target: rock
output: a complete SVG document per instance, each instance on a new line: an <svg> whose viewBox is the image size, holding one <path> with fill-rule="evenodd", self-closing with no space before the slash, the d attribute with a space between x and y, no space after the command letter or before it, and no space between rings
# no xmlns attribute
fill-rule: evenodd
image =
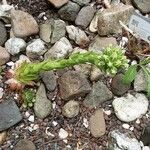
<svg viewBox="0 0 150 150"><path fill-rule="evenodd" d="M149 8L150 4L150 1L146 0L132 0L133 4L143 13L150 13L150 6Z"/></svg>
<svg viewBox="0 0 150 150"><path fill-rule="evenodd" d="M140 117L146 113L148 109L148 100L144 94L140 94L138 93L134 96L130 94L129 94L125 97L115 98L112 104L113 104L113 105L115 112L116 116L122 121L127 122L135 121L134 120Z"/></svg>
<svg viewBox="0 0 150 150"><path fill-rule="evenodd" d="M54 20L54 22L52 26L52 29L51 42L53 44L59 40L63 37L65 37L66 29L66 25L64 21L62 20Z"/></svg>
<svg viewBox="0 0 150 150"><path fill-rule="evenodd" d="M27 139L23 139L21 140L16 144L15 149L16 150L36 150L36 148L32 141Z"/></svg>
<svg viewBox="0 0 150 150"><path fill-rule="evenodd" d="M59 133L59 137L60 139L64 139L68 137L68 135L69 135L67 131L62 128L60 128Z"/></svg>
<svg viewBox="0 0 150 150"><path fill-rule="evenodd" d="M117 42L115 38L113 37L107 37L109 38L105 37L96 36L92 42L89 47L89 51L93 51L98 53L102 53L103 50L110 45L112 45L117 46Z"/></svg>
<svg viewBox="0 0 150 150"><path fill-rule="evenodd" d="M6 100L0 103L0 119L1 117L0 126L0 131L6 130L7 129L11 127L21 121L22 119L21 112L20 114L19 109L14 101L15 100Z"/></svg>
<svg viewBox="0 0 150 150"><path fill-rule="evenodd" d="M119 33L121 31L122 27L119 22L120 21L121 21L126 25L128 22L130 17L133 13L134 12L134 8L130 5L122 5L121 3L117 5L117 7L115 6L108 9L106 9L99 15L98 22L98 32L100 36L102 36L114 34Z"/></svg>
<svg viewBox="0 0 150 150"><path fill-rule="evenodd" d="M79 103L77 101L71 100L65 104L62 109L62 113L65 117L70 118L76 117L79 113L79 108L80 110L79 105Z"/></svg>
<svg viewBox="0 0 150 150"><path fill-rule="evenodd" d="M48 43L50 43L50 39L52 30L51 31L51 26L50 22L45 22L47 23L42 24L39 26L40 30L39 34L41 39L45 42Z"/></svg>
<svg viewBox="0 0 150 150"><path fill-rule="evenodd" d="M57 8L59 8L68 2L70 0L47 0Z"/></svg>
<svg viewBox="0 0 150 150"><path fill-rule="evenodd" d="M5 64L5 63L9 61L10 57L10 55L6 49L0 46L0 66Z"/></svg>
<svg viewBox="0 0 150 150"><path fill-rule="evenodd" d="M89 29L90 31L94 33L97 32L98 28L98 20L100 13L101 15L101 10L98 10L95 14L90 24Z"/></svg>
<svg viewBox="0 0 150 150"><path fill-rule="evenodd" d="M43 55L47 50L46 51L45 43L40 39L36 39L32 41L26 48L26 54L29 58L33 58L33 59Z"/></svg>
<svg viewBox="0 0 150 150"><path fill-rule="evenodd" d="M36 21L29 13L18 10L12 10L11 13L11 17L12 29L14 33L15 36L21 38L33 35L33 34L37 34L39 31L38 25Z"/></svg>
<svg viewBox="0 0 150 150"><path fill-rule="evenodd" d="M0 36L1 34L0 39L0 46L2 46L5 42L7 39L7 32L4 24L1 20L0 23Z"/></svg>
<svg viewBox="0 0 150 150"><path fill-rule="evenodd" d="M134 90L138 92L144 91L147 92L147 82L148 82L144 73L142 69L140 70L139 71L136 76L134 82Z"/></svg>
<svg viewBox="0 0 150 150"><path fill-rule="evenodd" d="M118 74L114 76L111 83L111 89L113 90L111 90L115 95L120 96L126 93L130 88L131 84L124 84L123 81L123 76L125 75L121 74Z"/></svg>
<svg viewBox="0 0 150 150"><path fill-rule="evenodd" d="M150 145L150 137L149 139L150 135L150 125L148 126L144 129L143 135L142 133L140 140L145 144L143 145Z"/></svg>
<svg viewBox="0 0 150 150"><path fill-rule="evenodd" d="M77 3L81 6L83 6L89 4L91 0L71 0L76 3Z"/></svg>
<svg viewBox="0 0 150 150"><path fill-rule="evenodd" d="M6 131L2 131L4 132L0 132L0 145L4 143L6 139L7 135Z"/></svg>
<svg viewBox="0 0 150 150"><path fill-rule="evenodd" d="M4 5L0 5L0 16L2 19L5 18L9 18L10 14L10 11L15 8L11 5L3 4Z"/></svg>
<svg viewBox="0 0 150 150"><path fill-rule="evenodd" d="M69 21L75 21L77 15L80 9L80 6L77 4L70 1L67 3L67 4L60 9L59 8L58 14L60 15L61 19Z"/></svg>
<svg viewBox="0 0 150 150"><path fill-rule="evenodd" d="M90 6L86 6L82 8L79 12L76 18L75 23L78 27L79 26L84 29L87 28L87 27L90 23L92 19L94 16L96 10L92 7Z"/></svg>
<svg viewBox="0 0 150 150"><path fill-rule="evenodd" d="M51 112L52 108L52 104L50 100L47 99L45 88L43 84L41 84L36 94L36 99L34 105L34 111L37 117L43 119L48 116Z"/></svg>
<svg viewBox="0 0 150 150"><path fill-rule="evenodd" d="M65 58L69 53L73 51L73 50L72 46L67 38L63 37L53 45L54 46L50 48L45 54L45 59L49 59L54 58L56 59L61 58Z"/></svg>
<svg viewBox="0 0 150 150"><path fill-rule="evenodd" d="M75 69L75 71L79 72L84 75L84 76L88 78L90 74L91 66L91 64L83 64L79 65L75 65L73 68Z"/></svg>
<svg viewBox="0 0 150 150"><path fill-rule="evenodd" d="M72 25L68 26L66 26L66 28L68 35L71 40L75 41L75 43L79 45L79 46L84 48L85 47L89 44L90 40L89 42L89 39L83 30L79 29L79 28Z"/></svg>
<svg viewBox="0 0 150 150"><path fill-rule="evenodd" d="M53 71L46 71L40 74L40 76L41 76L44 83L47 89L47 90L52 91L54 91L55 87L56 89L57 84L57 80L55 75Z"/></svg>
<svg viewBox="0 0 150 150"><path fill-rule="evenodd" d="M99 82L94 83L91 91L85 98L84 102L83 103L86 107L93 108L97 107L104 102L110 100L112 97L112 93L103 82L97 81Z"/></svg>
<svg viewBox="0 0 150 150"><path fill-rule="evenodd" d="M92 135L93 136L97 138L100 137L105 134L106 130L105 119L104 120L103 110L101 109L97 109L99 110L96 110L92 116L90 118L90 131Z"/></svg>
<svg viewBox="0 0 150 150"><path fill-rule="evenodd" d="M121 133L117 130L110 132L109 137L109 141L108 139L109 143L108 146L109 148L107 149L112 150L141 150L141 147L139 142L134 138L133 139L128 137L124 134Z"/></svg>
<svg viewBox="0 0 150 150"><path fill-rule="evenodd" d="M6 50L12 55L15 55L22 51L24 51L26 47L26 43L23 39L19 38L12 37L11 39L10 37L10 39L6 41L5 46Z"/></svg>
<svg viewBox="0 0 150 150"><path fill-rule="evenodd" d="M93 83L93 81L98 81L103 75L102 71L100 69L93 65L91 69L90 78L90 79Z"/></svg>
<svg viewBox="0 0 150 150"><path fill-rule="evenodd" d="M61 98L67 100L74 99L75 97L79 97L83 96L88 93L89 93L91 89L89 84L87 80L83 75L78 72L74 71L69 71L65 73L60 77L59 82L60 94Z"/></svg>

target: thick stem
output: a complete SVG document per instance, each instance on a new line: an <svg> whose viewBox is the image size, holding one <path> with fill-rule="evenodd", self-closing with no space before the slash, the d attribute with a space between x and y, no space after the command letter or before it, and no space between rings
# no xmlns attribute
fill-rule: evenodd
<svg viewBox="0 0 150 150"><path fill-rule="evenodd" d="M49 60L44 61L39 63L26 63L26 62L21 65L16 71L15 78L19 81L25 84L28 84L30 81L38 79L39 75L40 72L45 71L60 69L66 68L67 67L71 67L75 65L89 63L96 65L97 67L101 67L100 66L101 55L93 52L88 52L84 53L77 53L73 54L67 59Z"/></svg>

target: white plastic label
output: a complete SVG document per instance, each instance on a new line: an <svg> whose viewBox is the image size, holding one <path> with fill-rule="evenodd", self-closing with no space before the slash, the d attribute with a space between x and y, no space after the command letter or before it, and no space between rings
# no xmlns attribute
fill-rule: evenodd
<svg viewBox="0 0 150 150"><path fill-rule="evenodd" d="M148 18L146 18L142 16L135 14L136 15L132 15L129 22L129 28L142 39L148 42L149 44L150 42L150 19Z"/></svg>

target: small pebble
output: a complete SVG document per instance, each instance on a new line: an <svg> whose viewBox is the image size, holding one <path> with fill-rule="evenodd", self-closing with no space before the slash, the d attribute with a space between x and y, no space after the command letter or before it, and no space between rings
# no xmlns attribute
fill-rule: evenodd
<svg viewBox="0 0 150 150"><path fill-rule="evenodd" d="M87 119L85 118L83 118L83 124L85 128L88 128L89 127L89 123Z"/></svg>
<svg viewBox="0 0 150 150"><path fill-rule="evenodd" d="M35 130L39 129L39 125L37 124L36 123L33 127L33 130Z"/></svg>
<svg viewBox="0 0 150 150"><path fill-rule="evenodd" d="M51 123L55 126L57 126L59 124L55 121L54 121Z"/></svg>
<svg viewBox="0 0 150 150"><path fill-rule="evenodd" d="M0 100L2 98L4 93L3 88L0 87Z"/></svg>
<svg viewBox="0 0 150 150"><path fill-rule="evenodd" d="M28 118L30 115L31 114L27 111L25 112L25 116Z"/></svg>
<svg viewBox="0 0 150 150"><path fill-rule="evenodd" d="M34 122L34 116L32 114L28 119L30 122Z"/></svg>
<svg viewBox="0 0 150 150"><path fill-rule="evenodd" d="M132 127L129 128L131 132L132 131L134 130L134 129L133 125Z"/></svg>
<svg viewBox="0 0 150 150"><path fill-rule="evenodd" d="M48 131L49 129L49 127L47 127L45 131L45 132L48 136L55 137L55 135Z"/></svg>
<svg viewBox="0 0 150 150"><path fill-rule="evenodd" d="M28 129L31 133L33 130L33 128L32 127L28 127Z"/></svg>
<svg viewBox="0 0 150 150"><path fill-rule="evenodd" d="M106 110L108 111L104 111L105 114L109 116L110 114L111 116L111 110Z"/></svg>
<svg viewBox="0 0 150 150"><path fill-rule="evenodd" d="M140 124L140 120L138 118L136 121L136 124Z"/></svg>
<svg viewBox="0 0 150 150"><path fill-rule="evenodd" d="M62 141L67 144L68 142L68 140L66 139Z"/></svg>
<svg viewBox="0 0 150 150"><path fill-rule="evenodd" d="M62 128L60 128L59 133L59 137L62 139L64 139L68 137L68 132L66 131Z"/></svg>
<svg viewBox="0 0 150 150"><path fill-rule="evenodd" d="M122 127L125 129L129 129L130 127L130 125L128 124L122 124Z"/></svg>

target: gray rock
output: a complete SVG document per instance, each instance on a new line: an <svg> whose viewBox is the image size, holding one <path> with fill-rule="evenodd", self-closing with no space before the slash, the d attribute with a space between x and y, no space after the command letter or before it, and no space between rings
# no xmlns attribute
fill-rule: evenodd
<svg viewBox="0 0 150 150"><path fill-rule="evenodd" d="M134 82L134 90L138 92L144 91L147 92L147 82L148 82L144 73L142 69L140 70L139 71L136 76Z"/></svg>
<svg viewBox="0 0 150 150"><path fill-rule="evenodd" d="M77 4L70 1L58 11L59 16L60 14L61 19L69 21L75 21L77 15L80 9L80 6Z"/></svg>
<svg viewBox="0 0 150 150"><path fill-rule="evenodd" d="M112 93L108 88L103 82L97 81L99 82L94 83L91 91L85 98L84 102L83 103L86 107L93 108L97 107L104 102L110 100L112 97L113 96Z"/></svg>
<svg viewBox="0 0 150 150"><path fill-rule="evenodd" d="M30 58L34 58L32 59L39 57L37 56L42 56L47 50L46 51L45 43L40 39L34 39L36 40L32 40L34 41L30 43L26 48L26 55Z"/></svg>
<svg viewBox="0 0 150 150"><path fill-rule="evenodd" d="M81 47L86 47L89 43L90 42L89 39L83 30L79 29L79 28L72 25L68 26L66 26L66 28L68 35L71 40L75 41L75 43L79 45Z"/></svg>
<svg viewBox="0 0 150 150"><path fill-rule="evenodd" d="M35 34L37 34L39 31L38 25L36 21L29 13L18 10L12 10L11 13L11 17L12 29L15 36L18 37L22 38L25 37Z"/></svg>
<svg viewBox="0 0 150 150"><path fill-rule="evenodd" d="M52 91L56 88L57 84L56 77L53 71L46 71L40 74L45 85L47 89L47 90Z"/></svg>
<svg viewBox="0 0 150 150"><path fill-rule="evenodd" d="M47 99L45 88L43 84L41 84L36 94L36 99L34 105L34 111L37 117L41 118L42 119L46 118L51 112L52 108L52 104L50 100Z"/></svg>
<svg viewBox="0 0 150 150"><path fill-rule="evenodd" d="M22 51L24 51L26 47L26 43L23 39L19 38L12 37L11 39L10 37L10 39L6 41L5 46L6 50L12 55L15 55Z"/></svg>
<svg viewBox="0 0 150 150"><path fill-rule="evenodd" d="M0 46L0 66L4 64L9 61L10 57L10 55L6 49Z"/></svg>
<svg viewBox="0 0 150 150"><path fill-rule="evenodd" d="M36 150L36 148L34 144L31 140L25 139L20 140L17 144L16 143L15 150Z"/></svg>
<svg viewBox="0 0 150 150"><path fill-rule="evenodd" d="M98 32L100 36L102 36L114 34L121 32L122 27L119 22L120 21L122 21L126 26L128 22L130 18L130 17L133 13L134 12L134 8L130 5L128 5L118 4L117 7L115 6L108 9L106 9L101 13L99 14L98 23Z"/></svg>
<svg viewBox="0 0 150 150"><path fill-rule="evenodd" d="M39 28L40 28L40 30L39 34L41 39L45 42L50 43L51 31L52 33L51 28L51 23L49 22L45 22L47 23L41 24Z"/></svg>
<svg viewBox="0 0 150 150"><path fill-rule="evenodd" d="M150 125L149 125L145 127L143 134L142 134L140 139L144 144L145 145L150 145Z"/></svg>
<svg viewBox="0 0 150 150"><path fill-rule="evenodd" d="M108 143L109 148L107 149L112 150L141 150L141 147L139 142L134 138L130 138L126 136L127 135L121 133L117 130L113 131L109 134L109 145Z"/></svg>
<svg viewBox="0 0 150 150"><path fill-rule="evenodd" d="M79 97L83 96L88 93L90 92L91 88L89 84L89 83L85 77L86 76L84 76L78 72L74 71L69 71L65 73L60 77L59 81L60 95L62 99L66 100L70 100L76 98L74 97Z"/></svg>
<svg viewBox="0 0 150 150"><path fill-rule="evenodd" d="M134 96L130 94L129 94L125 97L115 98L112 104L114 108L115 113L119 120L120 119L122 121L126 122L130 122L133 121L138 118L145 114L147 112L149 103L148 100L144 94L140 94L138 93Z"/></svg>
<svg viewBox="0 0 150 150"><path fill-rule="evenodd" d="M103 110L101 109L97 109L99 110L96 110L92 116L90 118L90 130L92 135L97 138L100 137L105 134L106 130L105 119L104 120Z"/></svg>
<svg viewBox="0 0 150 150"><path fill-rule="evenodd" d="M91 81L94 82L92 81L97 81L102 78L103 74L103 73L100 69L93 65L91 69L90 78Z"/></svg>
<svg viewBox="0 0 150 150"><path fill-rule="evenodd" d="M77 25L84 29L87 28L91 21L94 16L96 10L92 7L90 6L86 6L82 8L79 12L76 18L75 23Z"/></svg>
<svg viewBox="0 0 150 150"><path fill-rule="evenodd" d="M7 39L7 32L4 24L1 20L0 23L0 36L1 34L0 39L0 46L2 46L5 42Z"/></svg>
<svg viewBox="0 0 150 150"><path fill-rule="evenodd" d="M0 16L2 19L5 18L9 18L10 16L10 11L15 8L11 5L0 5Z"/></svg>
<svg viewBox="0 0 150 150"><path fill-rule="evenodd" d="M53 44L59 40L63 37L65 36L66 30L66 25L64 21L62 20L54 20L54 22L52 26L52 29L51 42Z"/></svg>
<svg viewBox="0 0 150 150"><path fill-rule="evenodd" d="M123 74L118 74L114 76L111 83L111 87L112 91L115 95L120 96L126 93L130 88L131 84L124 84L123 81Z"/></svg>
<svg viewBox="0 0 150 150"><path fill-rule="evenodd" d="M150 13L150 1L148 0L131 0L133 1L133 5L134 3L136 7L143 13Z"/></svg>
<svg viewBox="0 0 150 150"><path fill-rule="evenodd" d="M61 58L65 58L69 53L73 51L73 50L72 46L67 38L63 37L53 45L54 46L50 48L45 54L45 59L49 59L54 58L56 59Z"/></svg>
<svg viewBox="0 0 150 150"><path fill-rule="evenodd" d="M77 3L81 6L83 6L89 4L91 0L71 0L76 3Z"/></svg>
<svg viewBox="0 0 150 150"><path fill-rule="evenodd" d="M6 130L7 129L11 127L16 124L22 120L22 117L20 112L19 109L14 101L15 100L6 100L0 103L0 120L1 118L0 125L0 131Z"/></svg>
<svg viewBox="0 0 150 150"><path fill-rule="evenodd" d="M79 113L79 107L80 109L79 104L77 101L71 100L65 104L62 108L62 114L66 117L71 118L76 117Z"/></svg>
<svg viewBox="0 0 150 150"><path fill-rule="evenodd" d="M111 45L117 46L117 42L115 38L113 37L107 37L109 38L105 37L96 36L92 42L89 47L89 51L93 51L99 53L101 53L103 50L104 49L108 46Z"/></svg>
<svg viewBox="0 0 150 150"><path fill-rule="evenodd" d="M70 0L47 0L57 8L59 8L68 2Z"/></svg>

